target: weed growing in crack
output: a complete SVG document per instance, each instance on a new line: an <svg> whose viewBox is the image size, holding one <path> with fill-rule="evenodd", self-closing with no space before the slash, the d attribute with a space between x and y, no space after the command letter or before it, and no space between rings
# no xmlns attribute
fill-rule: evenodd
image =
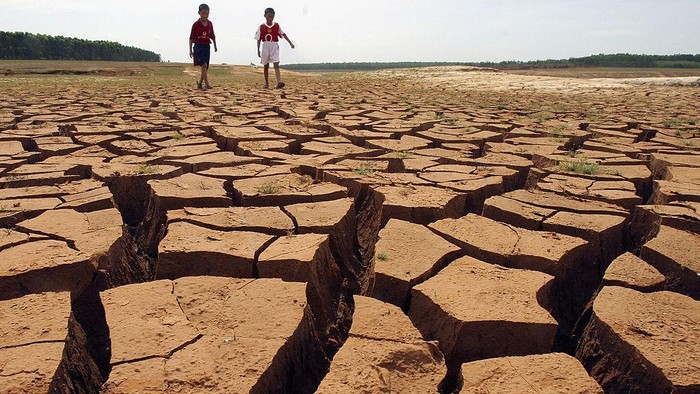
<svg viewBox="0 0 700 394"><path fill-rule="evenodd" d="M378 260L385 261L389 260L389 257L387 253L385 252L378 252L376 255L376 257Z"/></svg>
<svg viewBox="0 0 700 394"><path fill-rule="evenodd" d="M357 174L358 175L363 176L370 175L374 173L374 169L368 166L363 164L353 170L353 172Z"/></svg>
<svg viewBox="0 0 700 394"><path fill-rule="evenodd" d="M529 118L542 122L555 118L555 115L549 112L544 111L540 111L538 112L532 113L528 115Z"/></svg>
<svg viewBox="0 0 700 394"><path fill-rule="evenodd" d="M592 162L588 162L585 158L581 158L581 159L574 161L563 163L558 167L562 170L567 171L583 174L593 175L598 174L601 172L599 164Z"/></svg>
<svg viewBox="0 0 700 394"><path fill-rule="evenodd" d="M156 166L149 164L144 164L138 167L137 174L142 175L148 175L158 173L159 169L158 166Z"/></svg>
<svg viewBox="0 0 700 394"><path fill-rule="evenodd" d="M281 189L278 185L276 185L269 183L267 183L257 187L256 190L258 194L267 195L275 195L280 193Z"/></svg>
<svg viewBox="0 0 700 394"><path fill-rule="evenodd" d="M400 150L402 151L394 151L393 153L395 157L401 159L405 159L410 157L414 154L412 152L404 150Z"/></svg>
<svg viewBox="0 0 700 394"><path fill-rule="evenodd" d="M668 118L670 119L666 119L662 122L664 126L668 128L673 128L682 125L682 121L680 119L674 118Z"/></svg>

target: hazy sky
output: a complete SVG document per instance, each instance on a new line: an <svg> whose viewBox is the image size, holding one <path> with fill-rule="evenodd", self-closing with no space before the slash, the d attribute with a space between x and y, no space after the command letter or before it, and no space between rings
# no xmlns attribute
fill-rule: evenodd
<svg viewBox="0 0 700 394"><path fill-rule="evenodd" d="M219 52L213 55L212 63L247 64L257 60L253 34L263 19L264 8L271 6L277 9L277 20L298 47L293 51L283 42L282 63L338 61L489 61L564 58L594 54L623 52L653 54L700 53L700 0L354 0L350 1L318 0L252 1L210 0L211 14L219 42ZM166 61L189 61L187 47L190 27L197 18L198 1L170 0L127 0L105 1L65 0L0 0L0 30L19 31L114 41L155 51Z"/></svg>

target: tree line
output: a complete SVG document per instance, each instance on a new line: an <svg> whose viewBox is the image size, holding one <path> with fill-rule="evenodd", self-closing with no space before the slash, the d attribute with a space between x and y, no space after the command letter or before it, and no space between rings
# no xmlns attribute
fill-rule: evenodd
<svg viewBox="0 0 700 394"><path fill-rule="evenodd" d="M296 64L285 65L286 69L299 71L308 70L375 70L397 68L409 68L443 66L466 66L487 67L507 69L538 68L596 67L654 68L700 68L700 54L695 55L689 54L665 55L641 55L621 53L617 54L601 54L578 58L525 61L479 62L362 62L328 63Z"/></svg>
<svg viewBox="0 0 700 394"><path fill-rule="evenodd" d="M109 61L152 62L161 62L161 56L154 52L130 46L125 46L115 42L105 41L94 41L76 38L19 32L0 32L0 59L13 60L76 60Z"/></svg>

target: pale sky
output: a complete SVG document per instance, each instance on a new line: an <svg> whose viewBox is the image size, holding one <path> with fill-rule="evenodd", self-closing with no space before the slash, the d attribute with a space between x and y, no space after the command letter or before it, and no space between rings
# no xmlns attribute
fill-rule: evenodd
<svg viewBox="0 0 700 394"><path fill-rule="evenodd" d="M258 61L253 36L258 25L263 22L263 10L269 6L276 8L278 22L298 47L294 51L282 42L282 63L377 61L493 61L579 57L593 54L626 52L651 54L700 53L700 0L358 0L346 1L324 0L280 0L262 1L210 0L211 14L219 44L219 53L213 54L212 63L247 64ZM112 1L58 0L0 0L1 31L19 31L114 41L151 50L161 54L164 61L189 61L187 47L190 27L196 19L199 2L180 0L122 0Z"/></svg>

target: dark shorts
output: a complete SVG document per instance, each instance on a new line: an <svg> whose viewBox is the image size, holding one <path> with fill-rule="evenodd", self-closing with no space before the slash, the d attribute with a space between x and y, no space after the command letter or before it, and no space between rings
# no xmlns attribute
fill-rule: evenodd
<svg viewBox="0 0 700 394"><path fill-rule="evenodd" d="M210 60L210 45L195 44L194 45L194 65L196 66L207 65L207 68L209 68Z"/></svg>

